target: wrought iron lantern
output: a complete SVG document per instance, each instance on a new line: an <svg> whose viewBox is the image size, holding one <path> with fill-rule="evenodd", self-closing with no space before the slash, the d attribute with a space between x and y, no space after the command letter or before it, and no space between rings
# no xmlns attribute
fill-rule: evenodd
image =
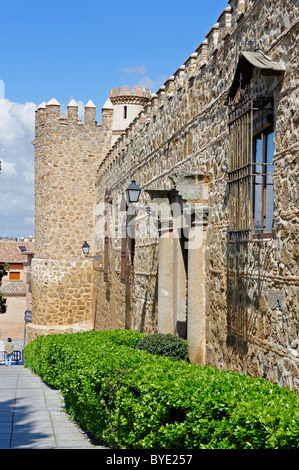
<svg viewBox="0 0 299 470"><path fill-rule="evenodd" d="M82 251L86 258L91 258L97 260L102 261L102 257L101 255L95 256L88 256L89 251L90 249L90 245L85 241L82 246Z"/></svg>
<svg viewBox="0 0 299 470"><path fill-rule="evenodd" d="M132 180L131 184L130 184L126 190L127 198L128 202L131 203L136 203L138 202L141 191L141 188L137 185L135 180Z"/></svg>

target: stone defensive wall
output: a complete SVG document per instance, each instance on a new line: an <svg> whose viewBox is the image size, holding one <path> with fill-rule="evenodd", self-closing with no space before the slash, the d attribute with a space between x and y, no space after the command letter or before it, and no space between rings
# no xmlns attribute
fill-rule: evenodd
<svg viewBox="0 0 299 470"><path fill-rule="evenodd" d="M147 105L133 121L102 160L98 170L98 181L120 157L123 151L129 147L136 135L140 133L145 129L154 128L156 121L164 115L171 114L173 104L177 97L181 103L177 113L177 122L171 123L170 129L162 129L159 144L161 148L169 143L169 138L180 133L197 118L200 113L208 111L210 106L214 105L216 100L224 99L228 92L239 55L242 50L258 49L259 44L263 46L262 50L266 53L272 53L273 59L278 61L283 57L279 46L285 35L297 32L298 8L292 1L238 0L230 0L228 7L223 10L216 23L208 32L205 39L189 57L151 98ZM127 86L120 88L111 89L110 99L126 97L131 94L136 96ZM142 160L141 156L136 155L135 159ZM184 105L191 105L186 107L185 112L182 112ZM249 24L248 18L253 21ZM158 144L153 142L153 146ZM269 17L269 8L271 12ZM284 59L286 54L284 50Z"/></svg>
<svg viewBox="0 0 299 470"><path fill-rule="evenodd" d="M111 143L113 110L109 109L102 109L102 125L98 126L95 119L96 111L95 105L90 101L85 106L84 125L78 117L78 104L73 100L67 105L67 115L60 112L60 105L55 98L46 103L42 103L36 110L35 149L35 224L36 234L35 255L32 262L31 275L33 305L32 322L27 329L27 341L31 341L36 335L62 331L71 330L73 324L76 332L81 326L85 329L93 329L93 272L92 261L84 257L81 248L85 240L89 242L92 255L94 248L93 238L95 213L94 208L95 193L94 184L94 176L100 160L101 151L110 147Z"/></svg>
<svg viewBox="0 0 299 470"><path fill-rule="evenodd" d="M298 122L298 30L299 6L292 0L231 0L197 48L152 97L107 153L102 155L96 178L96 207L95 252L104 254L104 242L100 232L103 216L101 208L105 194L112 202L111 206L115 213L125 190L134 178L142 190L139 204L145 208L151 205L150 191L172 192L180 175L190 175L203 184L198 200L208 207L208 223L205 229L205 250L200 264L204 267L197 289L202 289L201 306L203 318L202 329L193 331L199 342L201 363L262 377L298 390L299 385L298 302L299 275L298 240L299 233L298 214ZM229 151L228 112L225 102L232 83L241 52L261 50L274 61L283 63L285 67L284 75L273 80L275 137L274 170L273 180L275 197L273 239L260 243L228 245L228 159ZM139 210L137 220L134 266L135 275L134 283L121 284L121 236L109 241L109 263L108 282L103 281L103 266L95 262L95 280L96 328L135 328L147 332L157 331L158 303L158 240L151 237L149 227L151 220L148 212ZM180 262L171 262L176 255L175 240L169 253L170 278L161 295L172 300L176 321L183 312L185 305L178 306L186 276L173 274ZM269 82L267 77L261 76L259 84L261 94ZM194 340L187 326L186 338L194 345ZM195 282L189 271L188 283Z"/></svg>
<svg viewBox="0 0 299 470"><path fill-rule="evenodd" d="M56 259L65 259L66 253L71 256L77 256L81 250L81 245L77 246L78 238L90 238L90 230L93 226L93 211L94 189L91 181L100 161L100 154L110 146L112 131L111 126L113 110L107 109L102 109L102 125L98 126L95 118L96 108L90 100L85 107L85 119L83 125L78 116L78 104L72 99L67 108L67 115L60 113L60 104L53 98L47 103L42 103L36 110L35 149L35 163L36 229L37 233L36 246L36 257L42 257L47 258L54 255ZM70 211L70 200L72 202ZM60 237L55 236L59 233Z"/></svg>

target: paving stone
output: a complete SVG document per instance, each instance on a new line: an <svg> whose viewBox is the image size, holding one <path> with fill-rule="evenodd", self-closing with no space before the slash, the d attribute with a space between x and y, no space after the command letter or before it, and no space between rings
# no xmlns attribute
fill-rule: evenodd
<svg viewBox="0 0 299 470"><path fill-rule="evenodd" d="M30 371L24 369L22 365L15 365L10 368L1 369L0 410L0 449L75 449L82 448L86 449L105 448L100 446L94 446L82 430L74 423L63 409L63 399L60 391L51 389Z"/></svg>

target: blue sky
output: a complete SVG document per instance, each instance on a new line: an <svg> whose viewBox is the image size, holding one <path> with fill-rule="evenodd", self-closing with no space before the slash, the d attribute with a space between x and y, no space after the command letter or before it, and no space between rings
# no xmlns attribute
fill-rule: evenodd
<svg viewBox="0 0 299 470"><path fill-rule="evenodd" d="M54 97L65 107L73 97L77 102L87 103L90 98L97 107L97 121L101 121L101 109L109 94L111 88L124 85L138 85L149 88L153 93L182 65L204 39L208 31L217 21L220 14L228 5L227 0L190 0L186 2L175 0L154 0L150 2L130 1L103 2L99 0L71 1L10 0L1 4L0 53L0 159L2 163L2 171L0 175L0 236L27 236L34 233L34 150L31 143L34 138L34 109L43 101L48 101Z"/></svg>

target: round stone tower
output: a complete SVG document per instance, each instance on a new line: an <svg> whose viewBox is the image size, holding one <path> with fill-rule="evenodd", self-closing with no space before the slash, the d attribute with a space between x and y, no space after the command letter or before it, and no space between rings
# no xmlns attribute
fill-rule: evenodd
<svg viewBox="0 0 299 470"><path fill-rule="evenodd" d="M79 331L93 328L93 260L84 256L81 247L86 239L90 245L90 255L93 255L94 244L95 200L94 176L100 161L102 151L111 146L113 109L102 109L102 124L98 126L95 119L96 107L90 100L85 107L84 125L78 117L78 104L72 99L67 108L67 115L60 113L60 105L54 98L47 103L43 103L36 109L35 133L35 253L31 267L32 305L32 323L26 326L26 344L39 335L69 331Z"/></svg>
<svg viewBox="0 0 299 470"><path fill-rule="evenodd" d="M150 90L135 86L131 91L129 86L122 86L121 89L119 87L113 88L110 92L109 100L113 107L113 122L112 126L113 130L112 145L122 133L135 118L151 98L151 94Z"/></svg>
<svg viewBox="0 0 299 470"><path fill-rule="evenodd" d="M94 255L95 209L95 179L98 166L113 144L149 100L151 96L150 91L139 88L121 87L112 89L109 97L102 109L102 122L99 126L95 119L96 109L91 100L85 105L84 125L78 117L78 104L72 99L67 108L67 115L60 113L60 106L56 99L40 104L36 111L35 135L35 252L31 267L32 305L32 323L26 325L26 344L37 336L46 334L89 330L94 328L94 263L100 263L84 256L82 250L82 244L87 240L90 246L90 256Z"/></svg>

